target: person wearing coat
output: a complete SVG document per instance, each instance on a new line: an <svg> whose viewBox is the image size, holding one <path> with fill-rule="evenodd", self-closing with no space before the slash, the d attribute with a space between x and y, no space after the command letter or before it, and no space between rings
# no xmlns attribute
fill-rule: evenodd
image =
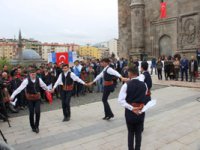
<svg viewBox="0 0 200 150"><path fill-rule="evenodd" d="M196 82L196 77L198 73L198 64L197 60L194 59L194 56L191 56L191 60L189 62L189 68L190 82L193 82L191 81Z"/></svg>

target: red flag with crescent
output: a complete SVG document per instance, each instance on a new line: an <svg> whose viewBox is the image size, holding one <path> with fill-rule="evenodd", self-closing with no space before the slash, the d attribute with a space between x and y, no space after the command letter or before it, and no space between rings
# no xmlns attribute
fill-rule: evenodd
<svg viewBox="0 0 200 150"><path fill-rule="evenodd" d="M69 63L68 58L68 53L66 52L58 52L60 53L56 53L56 63L59 65L65 63L63 64L68 64Z"/></svg>
<svg viewBox="0 0 200 150"><path fill-rule="evenodd" d="M166 11L167 3L166 2L162 2L161 5L160 12L161 10L160 14L160 18L166 18L167 16L167 11L166 13L167 9Z"/></svg>

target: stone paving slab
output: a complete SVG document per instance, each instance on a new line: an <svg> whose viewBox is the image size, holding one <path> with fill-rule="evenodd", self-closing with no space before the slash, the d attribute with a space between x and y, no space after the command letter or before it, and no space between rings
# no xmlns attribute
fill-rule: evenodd
<svg viewBox="0 0 200 150"><path fill-rule="evenodd" d="M102 93L93 91L95 92L91 93L88 93L84 95L79 95L81 96L77 97L72 96L71 101L71 106L78 106L87 104L101 101ZM41 104L41 111L43 112L55 110L60 109L62 108L61 104L61 100L54 97L53 103L50 106L46 101L45 103L43 99L43 104ZM110 94L109 98L112 99L117 98L120 88L122 84L123 83L118 83L117 87L114 92ZM13 117L17 117L25 115L29 114L28 113L28 109L24 110L20 110L19 113L15 113L9 114L11 118ZM152 90L153 90L164 88L168 86L164 85L159 85L155 84L157 85L153 85Z"/></svg>
<svg viewBox="0 0 200 150"><path fill-rule="evenodd" d="M190 82L182 81L178 80L180 81L170 80L165 80L163 75L163 80L158 80L158 79L157 75L152 75L153 83L156 85L161 85L172 86L181 87L196 88L200 88L200 81L198 80L195 82Z"/></svg>
<svg viewBox="0 0 200 150"><path fill-rule="evenodd" d="M72 107L72 118L70 122L62 122L62 110L55 110L47 112L43 112L41 115L40 134L36 134L32 132L29 126L28 116L24 116L13 118L11 120L12 127L10 129L6 123L0 123L0 127L11 145L17 150L43 150L41 149L50 150L95 150L123 150L127 149L127 131L124 116L124 109L118 104L117 99L113 99L109 100L112 109L115 115L114 119L109 121L105 121L101 119L103 116L103 107L101 102L97 102L79 106ZM143 135L142 150L200 150L200 107L200 103L196 101L196 98L200 96L199 89L172 87L166 87L168 88L158 89L152 92L152 97L157 98L157 104L155 108L146 113L145 128Z"/></svg>

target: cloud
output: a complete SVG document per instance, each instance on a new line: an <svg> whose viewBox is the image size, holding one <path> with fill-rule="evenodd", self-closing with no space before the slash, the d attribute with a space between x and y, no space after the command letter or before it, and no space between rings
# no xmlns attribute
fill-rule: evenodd
<svg viewBox="0 0 200 150"><path fill-rule="evenodd" d="M0 33L3 35L1 36L10 38L18 34L18 30L21 28L22 32L26 37L40 40L45 41L66 42L75 41L79 41L83 42L88 43L87 41L98 42L107 40L118 36L118 27L117 4L117 0L0 0L0 18L1 16Z"/></svg>

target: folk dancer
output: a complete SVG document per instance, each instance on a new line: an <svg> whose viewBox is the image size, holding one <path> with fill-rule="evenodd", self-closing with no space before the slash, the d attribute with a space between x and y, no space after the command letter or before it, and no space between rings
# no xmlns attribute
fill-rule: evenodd
<svg viewBox="0 0 200 150"><path fill-rule="evenodd" d="M89 85L91 85L93 84L100 79L103 78L104 82L104 89L103 93L102 100L103 103L105 116L101 119L105 120L109 120L114 117L114 115L110 107L108 102L108 98L110 94L110 93L114 91L114 88L113 77L117 77L121 79L122 81L126 81L128 80L127 78L123 78L117 71L113 69L109 66L110 62L111 61L107 58L103 58L105 59L102 59L102 63L101 63L104 68L100 74L98 75L97 76L93 81L94 82L90 82Z"/></svg>
<svg viewBox="0 0 200 150"><path fill-rule="evenodd" d="M36 70L34 69L32 69L29 74L29 76L25 79L23 81L19 87L13 92L10 98L11 101L13 101L16 96L23 90L25 89L25 91L26 99L28 100L29 112L29 117L30 125L31 127L33 132L39 133L39 129L40 115L40 106L41 100L40 87L44 89L44 90L48 90L48 89L47 85L43 82L41 78L36 77ZM37 119L34 119L35 118Z"/></svg>
<svg viewBox="0 0 200 150"><path fill-rule="evenodd" d="M147 90L146 85L142 80L141 82L138 76L137 78L138 70L136 67L130 67L128 70L128 75L131 80L124 84L121 89L119 94L118 101L124 108L125 106L125 116L128 132L128 149L131 150L140 150L142 137L143 126L144 122L145 114L143 113L140 114L140 112L145 104L146 102L146 94ZM135 140L135 147L134 144L134 138Z"/></svg>
<svg viewBox="0 0 200 150"><path fill-rule="evenodd" d="M65 121L69 121L71 117L71 113L70 104L73 88L74 82L75 81L82 84L87 86L88 85L77 76L72 72L71 72L68 64L64 64L62 67L63 72L60 74L56 82L53 87L52 91L53 93L58 85L62 85L61 94L62 105L63 113L64 117L63 122Z"/></svg>
<svg viewBox="0 0 200 150"><path fill-rule="evenodd" d="M141 64L141 73L143 73L139 76L140 80L145 82L147 86L146 101L145 105L146 104L151 100L151 93L152 83L152 79L150 74L148 70L148 63L145 61L144 60ZM143 127L142 132L144 129L144 125L143 123Z"/></svg>

